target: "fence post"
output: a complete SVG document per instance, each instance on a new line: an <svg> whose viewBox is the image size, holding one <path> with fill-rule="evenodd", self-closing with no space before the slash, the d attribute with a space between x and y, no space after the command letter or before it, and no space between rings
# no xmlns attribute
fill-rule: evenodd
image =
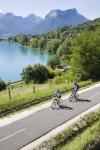
<svg viewBox="0 0 100 150"><path fill-rule="evenodd" d="M11 92L9 87L8 88L9 98L11 101Z"/></svg>
<svg viewBox="0 0 100 150"><path fill-rule="evenodd" d="M36 90L35 92L35 85L33 83L33 92L35 95Z"/></svg>
<svg viewBox="0 0 100 150"><path fill-rule="evenodd" d="M10 84L10 80L8 83L8 92L9 98L11 101L11 95Z"/></svg>

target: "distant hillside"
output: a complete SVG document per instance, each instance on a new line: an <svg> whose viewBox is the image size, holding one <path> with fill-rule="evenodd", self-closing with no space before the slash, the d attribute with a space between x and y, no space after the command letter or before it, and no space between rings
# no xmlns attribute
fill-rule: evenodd
<svg viewBox="0 0 100 150"><path fill-rule="evenodd" d="M59 10L53 10L48 13L43 20L42 18L35 16L37 15L32 14L27 17L16 16L13 14L12 13L0 14L0 35L8 35L25 34L39 34L48 32L56 28L65 26L81 24L88 21L88 19L78 13L76 9L74 8L75 9L71 9L63 11Z"/></svg>
<svg viewBox="0 0 100 150"><path fill-rule="evenodd" d="M66 40L75 38L84 31L94 31L98 29L99 27L100 29L100 18L98 18L93 21L89 21L85 23L77 25L61 27L53 30L47 33L39 35L35 35L29 34L31 35L26 35L22 34L15 36L12 37L11 35L9 38L9 40L12 40L17 42L21 44L21 45L30 46L35 48L39 48L45 50L49 50L50 46L55 43L50 42L52 41L56 41L57 43L57 39L60 43L61 44ZM53 47L52 50L53 52Z"/></svg>

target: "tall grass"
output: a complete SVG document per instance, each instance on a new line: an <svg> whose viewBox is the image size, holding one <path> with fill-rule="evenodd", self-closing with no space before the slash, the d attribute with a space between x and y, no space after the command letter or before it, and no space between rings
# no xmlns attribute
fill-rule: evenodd
<svg viewBox="0 0 100 150"><path fill-rule="evenodd" d="M75 138L71 141L66 144L65 146L57 148L56 150L86 150L86 145L90 143L92 143L90 142L97 139L95 138L99 138L100 140L100 120L97 122L93 124L95 125L91 125L93 126L88 128L89 129L84 130L84 132L80 134Z"/></svg>

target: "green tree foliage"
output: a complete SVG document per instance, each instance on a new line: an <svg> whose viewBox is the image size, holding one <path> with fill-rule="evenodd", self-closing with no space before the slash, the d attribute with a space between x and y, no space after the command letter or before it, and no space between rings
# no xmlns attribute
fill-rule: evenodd
<svg viewBox="0 0 100 150"><path fill-rule="evenodd" d="M57 39L53 39L49 41L48 42L48 43L46 47L46 49L50 52L54 53L55 54L56 53L58 48L61 43L61 40Z"/></svg>
<svg viewBox="0 0 100 150"><path fill-rule="evenodd" d="M17 39L19 43L23 46L23 45L27 45L29 41L28 36L26 35L20 34L22 35L18 35Z"/></svg>
<svg viewBox="0 0 100 150"><path fill-rule="evenodd" d="M81 33L85 31L90 34L90 32L95 34L94 36L94 38L96 34L100 32L100 18L97 19L93 21L89 21L85 23L75 26L70 26L59 28L56 29L52 31L45 34L37 35L19 35L14 38L11 37L11 41L13 39L13 40L17 39L18 42L23 45L30 46L36 48L40 48L40 49L48 51L54 54L57 54L60 58L61 65L70 64L70 61L72 53L72 44L74 48L74 51L76 48L76 52L74 53L77 53L78 49L80 52L80 46L82 50L82 45L80 44L79 38L80 38L85 40L84 41L84 42L82 40L82 43L86 43L88 40L89 42L86 44L91 43L92 39L91 40L89 36L90 41L88 39L88 35L85 36L87 36L86 39L81 36ZM83 67L79 67L78 69L77 67L77 76L80 78L79 76L82 71L86 74L88 78L88 70L86 73L86 71ZM96 39L94 40L93 38L93 43L94 43ZM78 56L75 58L79 57L80 59L80 55ZM80 37L78 38L76 37ZM81 78L83 78L82 76ZM78 42L75 42L76 41ZM90 47L90 44L89 45ZM73 63L74 65L74 62Z"/></svg>
<svg viewBox="0 0 100 150"><path fill-rule="evenodd" d="M75 78L83 80L91 78L94 78L95 79L100 77L100 32L87 31L83 33L76 39L76 42L74 46L73 51L71 62L71 69L72 73Z"/></svg>
<svg viewBox="0 0 100 150"><path fill-rule="evenodd" d="M22 79L27 83L30 83L32 81L36 82L41 83L45 81L49 78L49 74L48 70L45 66L38 64L33 66L29 66L25 68L24 68L21 74Z"/></svg>
<svg viewBox="0 0 100 150"><path fill-rule="evenodd" d="M38 39L36 38L34 38L30 40L30 46L36 48L38 48Z"/></svg>
<svg viewBox="0 0 100 150"><path fill-rule="evenodd" d="M6 90L6 83L4 81L0 80L0 91L4 90L5 88Z"/></svg>
<svg viewBox="0 0 100 150"><path fill-rule="evenodd" d="M25 83L29 83L29 82L33 81L34 70L32 66L29 65L29 66L23 69L21 74L22 80L26 81L25 82Z"/></svg>
<svg viewBox="0 0 100 150"><path fill-rule="evenodd" d="M71 47L71 39L67 38L69 39L66 38L65 40L60 46L57 52L57 53L63 61L64 60L66 59L68 63L70 61Z"/></svg>
<svg viewBox="0 0 100 150"><path fill-rule="evenodd" d="M38 47L41 49L45 49L46 43L46 39L43 37L41 37L38 42Z"/></svg>
<svg viewBox="0 0 100 150"><path fill-rule="evenodd" d="M48 67L49 65L52 69L56 69L56 67L60 65L60 60L59 56L55 55L51 57L48 61Z"/></svg>
<svg viewBox="0 0 100 150"><path fill-rule="evenodd" d="M47 80L49 76L49 74L48 70L45 66L38 64L39 65L35 65L34 68L34 72L35 72L33 77L34 81L41 83Z"/></svg>

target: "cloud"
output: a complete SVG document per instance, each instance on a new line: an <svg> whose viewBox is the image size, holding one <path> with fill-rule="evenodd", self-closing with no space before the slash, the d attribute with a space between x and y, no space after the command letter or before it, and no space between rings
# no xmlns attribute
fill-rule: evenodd
<svg viewBox="0 0 100 150"><path fill-rule="evenodd" d="M0 13L3 13L3 11L4 10L0 9Z"/></svg>

